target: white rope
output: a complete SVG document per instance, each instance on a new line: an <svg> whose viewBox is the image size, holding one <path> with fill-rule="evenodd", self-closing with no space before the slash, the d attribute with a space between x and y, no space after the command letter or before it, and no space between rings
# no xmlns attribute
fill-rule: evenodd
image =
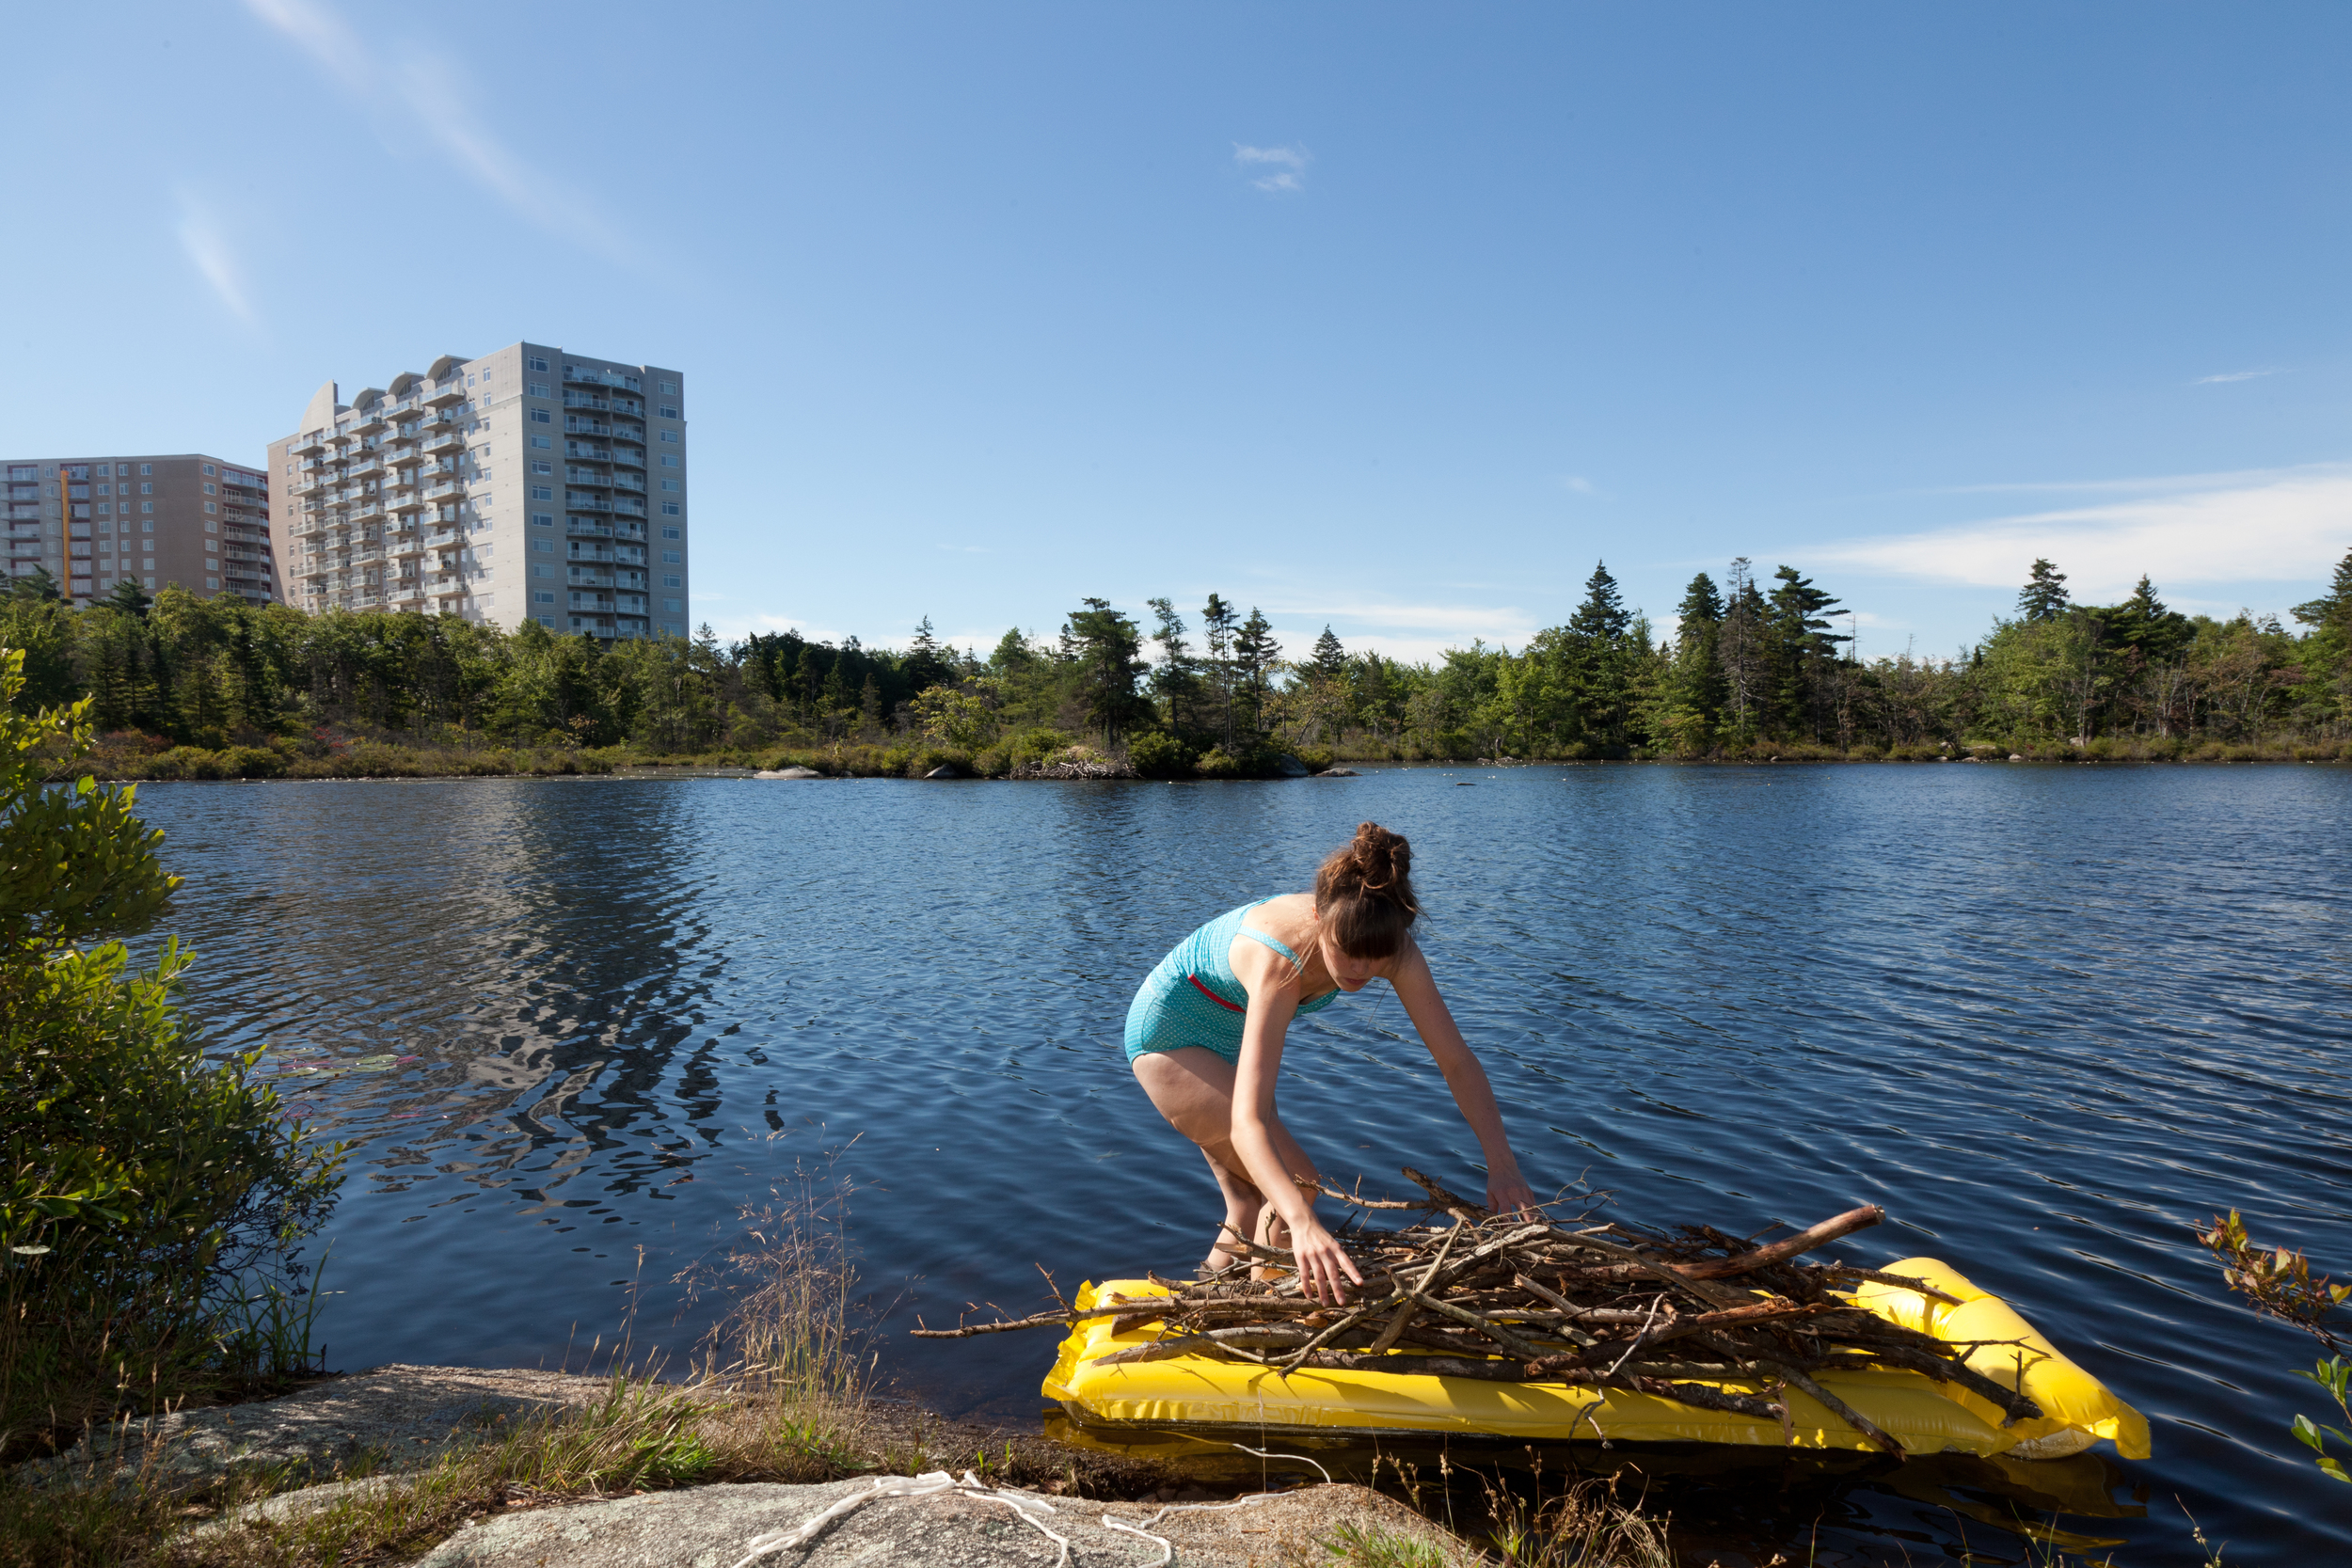
<svg viewBox="0 0 2352 1568"><path fill-rule="evenodd" d="M1030 1510L1052 1513L1053 1506L1040 1499L991 1487L968 1469L960 1481L946 1471L923 1473L914 1477L878 1477L866 1491L850 1494L789 1530L771 1532L747 1542L747 1552L732 1568L746 1568L760 1558L808 1544L830 1524L880 1497L923 1498L949 1493L1007 1505L1020 1518L1058 1545L1056 1568L1071 1568L1070 1540L1047 1528Z"/></svg>

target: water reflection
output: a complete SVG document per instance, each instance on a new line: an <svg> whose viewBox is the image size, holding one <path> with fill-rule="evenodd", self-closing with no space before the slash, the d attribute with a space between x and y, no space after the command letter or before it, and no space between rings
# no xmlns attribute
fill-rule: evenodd
<svg viewBox="0 0 2352 1568"><path fill-rule="evenodd" d="M1413 836L1440 982L1487 1064L1532 1178L1611 1188L1636 1219L1705 1219L1740 1233L1880 1201L1896 1220L1851 1249L1858 1261L1937 1254L2010 1300L2155 1423L2157 1459L2116 1472L2155 1498L2151 1517L2104 1513L2056 1472L1917 1464L1890 1476L1820 1469L1764 1513L1802 1534L1817 1510L1865 1561L1886 1521L1917 1562L1961 1549L1957 1525L2051 1489L2085 1537L2122 1536L2165 1559L2185 1550L2175 1492L2239 1561L2299 1561L2345 1548L2344 1525L2311 1516L2319 1479L2286 1433L2308 1345L2228 1302L2188 1227L2232 1204L2325 1259L2352 1263L2345 1069L2350 779L2337 769L1593 769L1481 773L1470 790L1437 770L1278 785L761 784L714 779L146 786L140 797L187 885L173 923L201 954L191 997L222 1047L271 1046L293 1093L357 1148L336 1231L332 1359L532 1363L615 1325L635 1298L640 1339L687 1347L705 1323L670 1278L736 1233L739 1208L809 1161L860 1185L851 1224L886 1328L977 1302L1032 1303L1041 1263L1065 1282L1188 1265L1216 1211L1205 1169L1133 1088L1116 1042L1131 988L1166 948L1208 914L1292 885L1365 816ZM1283 1109L1327 1171L1382 1186L1406 1158L1475 1185L1477 1151L1391 997L1375 989L1311 1021L1289 1057ZM885 1338L890 1368L912 1389L958 1411L1034 1422L1046 1346L1011 1338L946 1345ZM1697 1478L1692 1498L1742 1497L1755 1483Z"/></svg>

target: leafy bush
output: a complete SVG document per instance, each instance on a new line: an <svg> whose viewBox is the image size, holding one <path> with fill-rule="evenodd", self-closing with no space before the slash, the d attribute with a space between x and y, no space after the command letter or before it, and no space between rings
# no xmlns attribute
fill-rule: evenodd
<svg viewBox="0 0 2352 1568"><path fill-rule="evenodd" d="M1229 753L1220 746L1213 747L1195 761L1195 769L1202 778L1218 779L1232 779L1243 776L1244 770L1242 761Z"/></svg>
<svg viewBox="0 0 2352 1568"><path fill-rule="evenodd" d="M1336 757L1333 751L1327 744L1298 748L1293 754L1304 765L1311 770L1320 772L1333 766Z"/></svg>
<svg viewBox="0 0 2352 1568"><path fill-rule="evenodd" d="M1174 736L1164 731L1152 731L1132 738L1127 747L1128 761L1137 773L1147 778L1168 778L1185 776L1194 769L1191 752Z"/></svg>
<svg viewBox="0 0 2352 1568"><path fill-rule="evenodd" d="M207 1382L291 1371L308 1350L293 1332L292 1249L326 1216L341 1154L284 1117L276 1092L250 1077L253 1055L209 1062L175 1007L175 990L188 958L167 941L151 974L135 974L119 939L154 917L177 883L156 862L157 834L133 816L134 789L42 783L56 759L79 759L91 748L88 705L23 713L22 652L0 653L0 1061L12 1099L0 1136L0 1450L22 1450L109 1413L122 1397L180 1397Z"/></svg>

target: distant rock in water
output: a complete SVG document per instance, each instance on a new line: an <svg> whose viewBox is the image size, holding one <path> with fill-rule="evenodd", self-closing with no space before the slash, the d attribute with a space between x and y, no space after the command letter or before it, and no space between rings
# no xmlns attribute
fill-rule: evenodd
<svg viewBox="0 0 2352 1568"><path fill-rule="evenodd" d="M1291 778L1306 777L1311 776L1311 771L1304 763L1295 756L1284 754L1277 760L1276 768L1280 776Z"/></svg>
<svg viewBox="0 0 2352 1568"><path fill-rule="evenodd" d="M764 780L798 780L820 778L821 774L812 769L797 766L778 770L761 770L755 774L756 778Z"/></svg>
<svg viewBox="0 0 2352 1568"><path fill-rule="evenodd" d="M922 776L925 780L960 779L965 776L954 764L950 763L941 765Z"/></svg>
<svg viewBox="0 0 2352 1568"><path fill-rule="evenodd" d="M1318 778L1350 778L1359 776L1357 770L1344 767L1333 767L1314 775Z"/></svg>

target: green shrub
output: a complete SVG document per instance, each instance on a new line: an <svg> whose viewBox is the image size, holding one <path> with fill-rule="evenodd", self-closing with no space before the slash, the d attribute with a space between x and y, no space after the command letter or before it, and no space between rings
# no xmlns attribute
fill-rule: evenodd
<svg viewBox="0 0 2352 1568"><path fill-rule="evenodd" d="M20 710L22 652L0 653L0 1066L12 1099L0 1130L0 1453L20 1452L110 1413L122 1398L180 1398L207 1382L285 1373L307 1354L307 1335L291 1335L292 1249L326 1216L341 1155L286 1119L275 1091L250 1077L253 1055L209 1062L177 1011L174 990L188 958L167 941L151 974L135 974L120 940L159 913L176 882L155 860L160 837L133 816L134 789L42 784L56 761L79 759L91 749L87 702L29 715Z"/></svg>
<svg viewBox="0 0 2352 1568"><path fill-rule="evenodd" d="M1291 753L1312 771L1320 772L1333 766L1336 757L1333 751L1327 744L1300 748Z"/></svg>
<svg viewBox="0 0 2352 1568"><path fill-rule="evenodd" d="M1171 778L1188 775L1193 769L1193 758L1189 749L1173 735L1164 731L1151 731L1132 738L1127 747L1127 759L1137 773L1148 778Z"/></svg>
<svg viewBox="0 0 2352 1568"><path fill-rule="evenodd" d="M1216 779L1232 779L1244 776L1243 762L1229 753L1220 746L1213 746L1210 750L1199 757L1194 764L1195 771L1203 778Z"/></svg>

